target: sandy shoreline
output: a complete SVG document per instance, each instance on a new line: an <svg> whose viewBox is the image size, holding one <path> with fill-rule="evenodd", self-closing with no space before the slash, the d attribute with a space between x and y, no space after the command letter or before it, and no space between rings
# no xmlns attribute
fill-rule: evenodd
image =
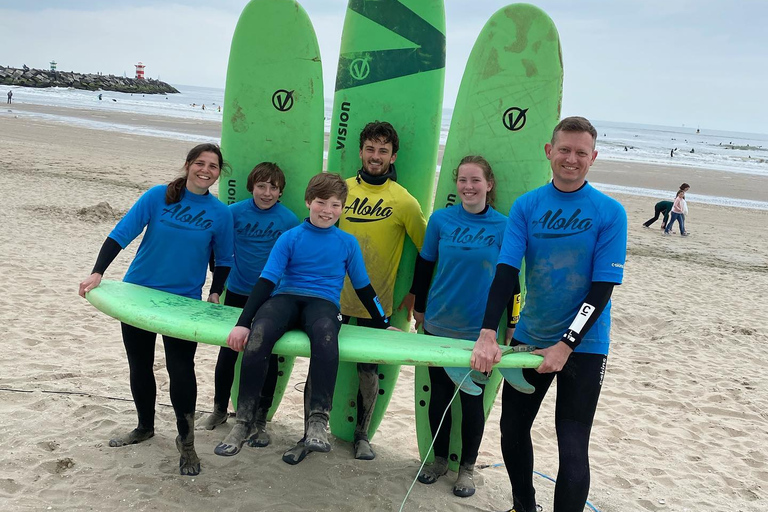
<svg viewBox="0 0 768 512"><path fill-rule="evenodd" d="M418 467L413 415L412 369L403 371L385 421L373 441L378 457L372 463L352 460L350 444L337 441L329 454L315 454L297 467L285 465L279 455L300 436L301 393L290 386L272 427L273 444L264 450L246 449L235 458L216 457L211 451L230 426L196 435L204 472L194 479L177 476L173 411L165 405L158 405L156 437L140 445L112 450L105 445L112 434L134 427L135 417L118 325L76 296L77 283L89 272L101 243L118 217L89 208L105 200L120 217L149 186L171 180L180 168L190 142L78 128L0 113L0 162L7 189L1 205L0 260L5 291L0 301L0 327L5 353L0 366L0 483L1 510L200 510L398 510ZM593 429L591 501L600 512L639 510L720 510L763 511L768 497L768 379L766 372L768 320L763 311L763 291L768 289L768 246L758 238L768 220L768 212L692 203L688 224L692 237L662 237L657 229L644 230L640 224L651 215L654 199L615 194L629 214L629 253L625 282L614 294L613 341L603 393ZM455 498L450 492L455 474L431 486L416 484L404 510L505 510L511 507L511 490L503 467L478 470L476 496L466 499ZM681 180L667 169L598 160L589 177L597 182L673 190ZM743 175L701 171L684 176L697 193L767 201L765 183ZM553 432L554 387L534 428L537 470L555 478L558 457ZM198 410L211 409L216 348L200 346L197 353ZM497 406L489 421L477 464L501 463ZM161 349L156 360L159 404L170 402ZM119 280L129 263L136 244L115 260L106 277ZM551 512L552 483L535 477L540 503ZM291 385L303 382L306 366L297 366Z"/></svg>

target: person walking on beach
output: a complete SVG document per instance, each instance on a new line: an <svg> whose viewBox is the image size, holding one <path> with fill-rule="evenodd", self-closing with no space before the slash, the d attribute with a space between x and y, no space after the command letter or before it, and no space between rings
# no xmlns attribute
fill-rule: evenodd
<svg viewBox="0 0 768 512"><path fill-rule="evenodd" d="M278 201L286 185L285 175L276 163L262 162L255 166L247 178L246 185L252 197L229 206L234 222L234 263L226 285L225 305L243 309L251 291L258 280L273 246L283 233L300 224L293 212ZM201 423L201 428L211 430L227 421L230 393L234 380L238 352L227 347L220 347L215 370L215 387L213 411ZM255 415L255 431L248 444L255 447L266 447L271 441L266 429L267 415L272 403L278 377L278 355L271 354L264 385ZM213 301L218 302L218 295L212 294Z"/></svg>
<svg viewBox="0 0 768 512"><path fill-rule="evenodd" d="M12 98L13 94L12 90L9 90L7 94L7 104L12 104Z"/></svg>
<svg viewBox="0 0 768 512"><path fill-rule="evenodd" d="M430 218L423 245L416 262L411 292L415 295L414 316L417 328L423 323L425 334L461 339L476 340L480 331L487 298L502 243L507 218L492 207L495 196L495 180L490 164L482 156L465 156L454 173L457 193L462 203L435 211ZM431 396L429 406L429 423L434 439L434 462L418 474L418 481L431 485L447 472L452 418L450 411L442 418L454 394L456 385L444 367L429 367ZM461 456L458 476L452 492L459 497L469 497L475 493L474 468L485 427L484 398L485 385L477 384L479 394L473 395L462 390L459 396L462 408L461 423ZM511 339L513 327L505 334ZM508 311L514 310L510 304Z"/></svg>
<svg viewBox="0 0 768 512"><path fill-rule="evenodd" d="M646 228L650 228L650 226L658 220L660 216L663 216L661 228L663 231L666 227L671 209L672 209L673 203L672 201L668 201L664 200L656 203L654 207L654 217L642 224Z"/></svg>
<svg viewBox="0 0 768 512"><path fill-rule="evenodd" d="M230 209L210 193L209 189L218 178L224 164L220 148L214 144L200 144L188 152L184 166L184 175L167 185L158 185L145 192L106 238L90 276L80 283L79 294L85 298L86 293L99 286L105 271L118 254L144 231L143 239L123 281L199 300L201 296L212 248L217 265L214 272L209 301L218 302L217 296L222 292L233 261L233 223ZM170 383L170 396L176 418L177 429L176 446L180 454L179 467L181 475L193 476L200 473L200 462L194 447L194 418L197 394L197 384L194 369L195 343L163 335L163 340ZM118 447L142 442L154 436L156 385L153 369L156 333L121 323L122 335L130 370L130 385L139 422L136 428L109 441L109 446Z"/></svg>
<svg viewBox="0 0 768 512"><path fill-rule="evenodd" d="M410 237L417 249L421 249L426 229L426 222L418 202L407 190L396 182L397 176L394 164L399 150L399 137L391 123L375 121L367 124L361 132L359 140L359 152L361 167L356 176L346 180L349 191L349 199L339 221L339 228L355 237L360 245L372 284L379 294L387 317L392 315L395 279L399 266L406 234ZM355 459L372 460L375 456L368 438L368 432L379 389L377 364L358 363L359 385L357 419L354 440ZM344 324L354 318L358 326L370 326L371 317L356 295L351 282L347 280L341 295L341 310ZM397 309L408 308L410 318L413 308L413 294L407 294Z"/></svg>
<svg viewBox="0 0 768 512"><path fill-rule="evenodd" d="M534 388L533 394L525 394L504 382L501 419L501 449L512 488L515 512L534 512L536 506L533 482L533 452L531 428L542 401L553 380L557 378L557 396L555 408L555 425L559 454L559 466L554 494L554 512L582 511L588 495L590 480L588 452L590 433L605 373L610 342L610 299L614 286L622 283L627 241L627 215L620 203L593 188L585 178L597 155L595 145L597 133L591 123L583 117L564 118L555 128L551 141L544 146L553 172L553 182L520 196L511 208L495 275L489 294L481 331L471 358L472 369L488 373L502 356L496 340L496 329L502 313L509 300L523 260L526 267L527 297L511 344L532 344L544 359L538 368L522 370L524 377Z"/></svg>
<svg viewBox="0 0 768 512"><path fill-rule="evenodd" d="M671 212L671 218L664 232L664 235L671 236L671 230L674 223L677 220L680 230L680 236L688 236L689 234L685 229L684 217L687 210L687 206L685 200L685 191L681 188L677 193Z"/></svg>

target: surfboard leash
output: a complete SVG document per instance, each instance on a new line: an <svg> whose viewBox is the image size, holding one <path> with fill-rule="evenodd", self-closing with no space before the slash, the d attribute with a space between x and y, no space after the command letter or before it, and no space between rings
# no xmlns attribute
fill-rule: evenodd
<svg viewBox="0 0 768 512"><path fill-rule="evenodd" d="M442 428L444 420L451 407L453 402L460 391L462 385L470 375L471 370L467 369L467 371L460 383L456 386L456 390L449 403L443 413L440 422L422 463L418 470L414 479L406 494L398 512L402 512L405 504L413 488L418 480L418 477L426 464L429 455L432 451L437 436Z"/></svg>

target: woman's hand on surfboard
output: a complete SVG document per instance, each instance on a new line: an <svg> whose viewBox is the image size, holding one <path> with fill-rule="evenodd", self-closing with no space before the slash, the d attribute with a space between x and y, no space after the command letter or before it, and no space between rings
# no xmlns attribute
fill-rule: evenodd
<svg viewBox="0 0 768 512"><path fill-rule="evenodd" d="M397 309L397 311L401 311L405 307L408 313L407 319L409 323L413 318L415 299L415 294L409 293L405 295Z"/></svg>
<svg viewBox="0 0 768 512"><path fill-rule="evenodd" d="M485 373L492 371L494 364L498 363L501 359L501 350L496 340L496 331L488 329L481 329L481 331L472 353L470 364L472 369Z"/></svg>
<svg viewBox="0 0 768 512"><path fill-rule="evenodd" d="M213 303L216 304L220 304L220 295L217 293L210 293L208 297L207 302Z"/></svg>
<svg viewBox="0 0 768 512"><path fill-rule="evenodd" d="M414 311L413 313L413 317L415 321L415 330L418 332L419 327L423 324L424 320L424 313L422 312L418 312Z"/></svg>
<svg viewBox="0 0 768 512"><path fill-rule="evenodd" d="M539 373L549 373L561 371L573 350L568 345L563 342L559 342L552 346L544 349L538 349L533 351L532 354L542 356L545 358L536 370Z"/></svg>
<svg viewBox="0 0 768 512"><path fill-rule="evenodd" d="M402 330L398 328L393 326L390 326L386 328L386 330L390 330L394 331L403 332Z"/></svg>
<svg viewBox="0 0 768 512"><path fill-rule="evenodd" d="M240 326L235 326L230 333L227 339L227 345L233 350L238 352L242 352L248 340L250 334L250 330L248 328Z"/></svg>
<svg viewBox="0 0 768 512"><path fill-rule="evenodd" d="M98 273L93 273L87 278L79 284L79 295L84 298L86 293L99 286L102 279L102 275Z"/></svg>

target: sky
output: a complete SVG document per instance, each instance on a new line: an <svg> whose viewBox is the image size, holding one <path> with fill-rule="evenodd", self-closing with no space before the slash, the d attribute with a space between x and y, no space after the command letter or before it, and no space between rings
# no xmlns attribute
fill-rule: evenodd
<svg viewBox="0 0 768 512"><path fill-rule="evenodd" d="M768 134L768 102L765 95L768 84L768 2L757 0L534 0L554 21L560 34L564 67L563 115L582 115L594 120L692 127ZM144 62L147 76L175 84L224 87L230 42L238 17L247 0L0 0L0 66L47 68L50 60L57 60L59 70L134 75L134 63ZM453 107L463 70L476 37L490 16L508 3L504 0L446 0L447 53L444 106ZM332 96L346 0L301 0L315 27L324 65L324 85L327 98Z"/></svg>

